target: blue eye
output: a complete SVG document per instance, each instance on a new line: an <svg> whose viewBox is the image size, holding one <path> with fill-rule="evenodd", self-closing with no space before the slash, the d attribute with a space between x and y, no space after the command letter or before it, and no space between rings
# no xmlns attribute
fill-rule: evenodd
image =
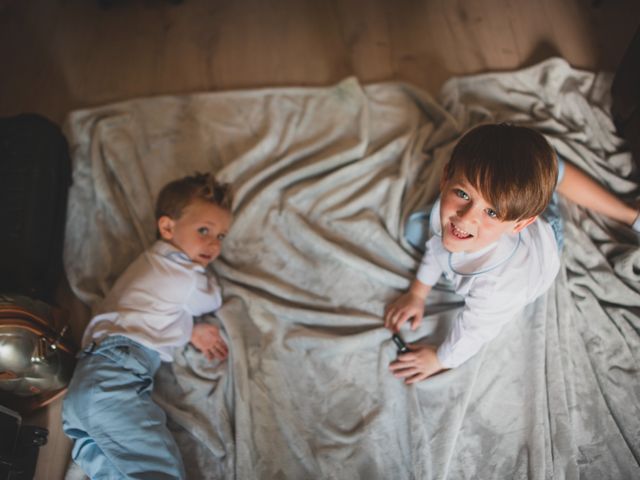
<svg viewBox="0 0 640 480"><path fill-rule="evenodd" d="M492 218L498 218L498 215L496 211L490 208L486 210L486 213Z"/></svg>
<svg viewBox="0 0 640 480"><path fill-rule="evenodd" d="M467 193L460 189L455 189L454 191L457 196L465 200L469 200L469 197Z"/></svg>
<svg viewBox="0 0 640 480"><path fill-rule="evenodd" d="M225 239L226 235L224 234L220 234L216 236L219 241L223 241Z"/></svg>
<svg viewBox="0 0 640 480"><path fill-rule="evenodd" d="M207 235L209 233L209 229L206 227L201 227L197 230L200 235Z"/></svg>

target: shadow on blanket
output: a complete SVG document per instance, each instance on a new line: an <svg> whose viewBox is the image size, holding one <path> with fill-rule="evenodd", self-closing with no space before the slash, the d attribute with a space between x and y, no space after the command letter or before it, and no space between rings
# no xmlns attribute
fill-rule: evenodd
<svg viewBox="0 0 640 480"><path fill-rule="evenodd" d="M166 409L191 478L283 479L322 478L344 479L575 478L640 478L640 254L637 238L627 230L565 203L566 241L561 272L551 290L527 308L499 336L466 364L410 388L387 372L396 350L380 318L385 304L408 287L420 256L402 237L407 215L436 197L440 170L461 132L483 121L507 121L539 129L561 154L628 200L638 194L631 158L615 133L608 111L610 77L573 69L561 59L552 59L522 71L455 78L446 83L437 100L411 86L393 83L362 86L353 78L324 89L284 88L139 99L70 114L66 127L75 161L64 260L73 290L93 307L128 263L154 239L153 199L164 182L197 171L213 171L236 187L235 222L215 269L223 285L225 304L212 321L223 324L231 350L228 363L209 363L189 346L157 376L156 400ZM427 316L419 331L403 333L407 340L440 341L455 308ZM439 288L432 308L458 300L445 288Z"/></svg>

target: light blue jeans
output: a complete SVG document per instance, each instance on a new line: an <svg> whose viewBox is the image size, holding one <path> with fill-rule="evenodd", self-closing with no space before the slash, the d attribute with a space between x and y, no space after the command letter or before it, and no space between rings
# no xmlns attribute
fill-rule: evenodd
<svg viewBox="0 0 640 480"><path fill-rule="evenodd" d="M63 431L73 440L72 459L93 479L147 479L152 480L185 479L185 475L182 460L174 439L167 427L165 413L151 398L154 376L160 364L159 354L124 336L111 336L102 341L98 346L92 345L81 352L63 404Z"/></svg>
<svg viewBox="0 0 640 480"><path fill-rule="evenodd" d="M559 252L562 252L564 241L564 224L560 209L559 200L557 191L555 191L549 204L545 210L540 216L549 223L554 233ZM558 154L558 173L556 187L560 184L564 176L565 168L565 162Z"/></svg>

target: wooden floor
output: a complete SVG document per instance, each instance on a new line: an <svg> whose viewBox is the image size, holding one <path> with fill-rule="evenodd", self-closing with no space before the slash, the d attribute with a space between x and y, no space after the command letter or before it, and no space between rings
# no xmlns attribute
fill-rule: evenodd
<svg viewBox="0 0 640 480"><path fill-rule="evenodd" d="M555 55L563 57L578 68L614 70L640 23L640 0L203 0L185 0L177 5L167 0L113 0L107 9L96 0L0 0L0 116L36 111L61 124L70 110L142 96L269 86L328 85L353 74L365 83L387 80L404 80L435 94L444 81L454 75L521 68ZM70 447L59 428L59 404L39 414L37 421L50 425L50 443L42 449L36 479L62 479Z"/></svg>
<svg viewBox="0 0 640 480"><path fill-rule="evenodd" d="M267 86L326 85L353 74L364 82L396 79L411 82L433 93L452 75L524 67L553 55L563 56L575 67L615 69L640 22L640 0L224 0L185 0L177 5L167 0L111 0L112 6L105 9L98 0L0 0L0 116L27 111L41 112L59 123L70 110L138 96Z"/></svg>

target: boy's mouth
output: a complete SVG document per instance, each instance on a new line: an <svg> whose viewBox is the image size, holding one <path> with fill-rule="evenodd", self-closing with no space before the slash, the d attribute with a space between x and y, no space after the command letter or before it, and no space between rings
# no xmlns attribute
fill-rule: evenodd
<svg viewBox="0 0 640 480"><path fill-rule="evenodd" d="M450 222L450 231L453 236L459 239L465 239L473 237L473 235L459 228L453 223Z"/></svg>
<svg viewBox="0 0 640 480"><path fill-rule="evenodd" d="M212 261L214 258L214 256L213 255L205 254L199 254L199 258L203 261L208 263Z"/></svg>

